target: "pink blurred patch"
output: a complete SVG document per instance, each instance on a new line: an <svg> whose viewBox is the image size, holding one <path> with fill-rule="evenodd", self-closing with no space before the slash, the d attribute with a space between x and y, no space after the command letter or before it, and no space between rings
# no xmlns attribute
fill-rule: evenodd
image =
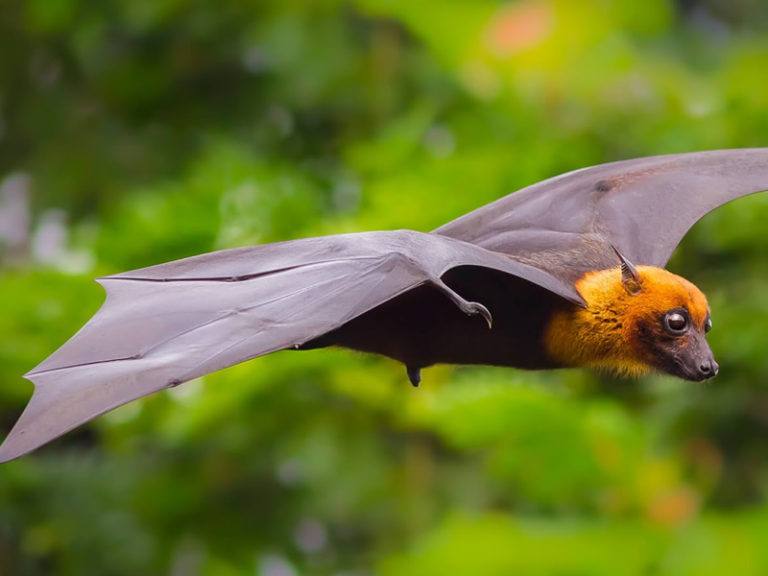
<svg viewBox="0 0 768 576"><path fill-rule="evenodd" d="M551 35L554 25L554 16L548 3L534 0L514 4L500 10L489 26L487 34L488 42L492 51L500 56L508 56L536 46L542 43Z"/></svg>
<svg viewBox="0 0 768 576"><path fill-rule="evenodd" d="M698 495L694 490L682 487L664 492L660 494L649 503L646 512L648 519L653 523L665 526L677 526L685 523L691 520L699 510L700 500Z"/></svg>

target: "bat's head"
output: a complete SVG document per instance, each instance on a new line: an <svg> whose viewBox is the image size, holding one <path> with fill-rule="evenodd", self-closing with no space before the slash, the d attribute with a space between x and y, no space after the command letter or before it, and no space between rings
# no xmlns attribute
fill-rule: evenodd
<svg viewBox="0 0 768 576"><path fill-rule="evenodd" d="M687 380L699 381L714 377L719 370L705 336L712 326L710 312L705 295L688 280L662 269L653 267L642 267L636 269L623 261L622 266L622 284L627 296L621 299L626 303L625 314L627 325L625 339L638 358L653 368Z"/></svg>
<svg viewBox="0 0 768 576"><path fill-rule="evenodd" d="M705 295L688 280L659 268L647 266L635 267L622 256L621 267L587 273L576 284L588 307L556 316L548 331L547 342L554 357L572 365L585 365L627 375L637 375L656 370L691 381L700 381L716 376L718 367L705 337L712 325ZM564 335L570 331L567 345Z"/></svg>

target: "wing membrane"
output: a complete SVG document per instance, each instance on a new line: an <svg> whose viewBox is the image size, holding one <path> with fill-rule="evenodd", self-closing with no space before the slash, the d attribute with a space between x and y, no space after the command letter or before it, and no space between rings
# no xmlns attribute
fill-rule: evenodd
<svg viewBox="0 0 768 576"><path fill-rule="evenodd" d="M634 263L663 267L687 231L708 212L734 199L768 189L768 148L710 151L650 157L610 163L574 171L530 186L471 212L439 228L434 232L476 244L495 251L504 252L572 281L588 270L618 265L611 245L615 246Z"/></svg>
<svg viewBox="0 0 768 576"><path fill-rule="evenodd" d="M425 282L438 282L441 275L453 266L474 265L497 269L540 284L574 302L580 301L573 288L539 270L478 247L444 237L407 231L332 236L213 253L100 279L108 295L101 309L79 332L26 376L35 383L34 396L0 449L0 462L16 458L94 417L144 395L271 352L297 346L338 327L365 312Z"/></svg>

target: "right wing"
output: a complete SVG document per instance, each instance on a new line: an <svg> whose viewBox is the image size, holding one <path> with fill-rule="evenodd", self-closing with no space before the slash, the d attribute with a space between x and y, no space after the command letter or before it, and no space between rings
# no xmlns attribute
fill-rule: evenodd
<svg viewBox="0 0 768 576"><path fill-rule="evenodd" d="M485 205L442 226L434 232L507 254L522 261L547 270L565 280L575 281L587 271L618 266L614 246L634 263L663 267L687 231L708 212L734 199L768 189L768 148L718 150L640 158L584 168L537 183Z"/></svg>
<svg viewBox="0 0 768 576"><path fill-rule="evenodd" d="M490 313L479 303L466 301L440 281L441 276L452 267L469 265L495 269L526 279L578 304L583 304L573 287L540 270L471 244L442 236L409 231L392 231L330 236L215 252L100 279L108 294L105 303L93 318L65 344L25 376L36 384L34 394L18 422L0 447L0 462L19 457L94 417L147 394L268 353L301 345L338 327L369 310L423 283L433 283L467 314L480 313L490 322Z"/></svg>

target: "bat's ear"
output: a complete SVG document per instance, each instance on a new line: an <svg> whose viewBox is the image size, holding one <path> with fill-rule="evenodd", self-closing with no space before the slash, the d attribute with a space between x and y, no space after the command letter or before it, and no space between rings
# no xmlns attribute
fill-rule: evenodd
<svg viewBox="0 0 768 576"><path fill-rule="evenodd" d="M629 294L637 294L641 289L641 279L637 270L633 264L614 246L611 246L620 260L621 274L621 280L624 287Z"/></svg>

